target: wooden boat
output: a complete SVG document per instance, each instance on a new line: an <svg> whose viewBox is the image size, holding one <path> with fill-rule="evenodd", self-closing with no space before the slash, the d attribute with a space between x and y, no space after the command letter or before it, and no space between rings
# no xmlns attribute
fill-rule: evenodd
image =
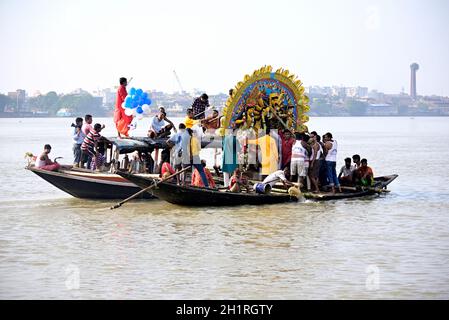
<svg viewBox="0 0 449 320"><path fill-rule="evenodd" d="M77 198L98 199L124 199L140 191L141 188L122 177L116 174L108 172L96 172L89 170L74 168L70 165L64 165L57 171L48 171L37 168L30 164L26 168L59 189ZM167 147L166 139L152 139L148 137L136 137L124 139L120 139L115 137L102 137L99 143L103 143L106 151L105 155L109 156L109 160L113 159L114 155L118 158L118 155L130 153L136 151L150 153L157 149L161 150ZM221 147L221 137L217 136L205 136L202 142L202 147ZM155 198L151 193L143 193L139 198L151 199ZM158 176L149 174L149 178ZM157 163L157 155L155 160Z"/></svg>
<svg viewBox="0 0 449 320"><path fill-rule="evenodd" d="M285 193L258 194L254 193L234 193L224 190L202 188L190 186L180 186L171 182L163 182L149 192L160 199L174 204L192 206L226 206L253 205L270 204L297 201L297 199ZM154 179L148 177L140 176L123 172L116 172L121 176L127 179L142 188L148 187L154 183Z"/></svg>
<svg viewBox="0 0 449 320"><path fill-rule="evenodd" d="M342 186L342 193L321 192L319 193L303 193L304 197L309 200L320 201L324 201L344 199L365 197L368 196L377 195L384 192L388 192L387 187L390 183L398 177L398 175L391 175L387 176L383 176L374 178L374 185L371 187L358 187L360 188Z"/></svg>
<svg viewBox="0 0 449 320"><path fill-rule="evenodd" d="M226 190L211 189L188 186L180 186L171 182L163 182L149 192L160 199L174 204L192 206L222 206L253 205L270 204L297 201L297 198L289 195L287 190L277 189L273 189L278 191L267 194L247 193L233 193ZM375 178L375 187L361 189L351 188L343 188L343 192L334 194L330 193L303 193L304 197L309 200L322 201L364 197L377 194L384 192L388 184L398 177L396 175ZM117 174L144 189L155 183L153 178L131 174L124 172L117 172Z"/></svg>
<svg viewBox="0 0 449 320"><path fill-rule="evenodd" d="M62 165L58 171L48 171L37 168L30 163L26 168L59 189L77 198L96 199L124 199L140 191L139 187L118 175L110 172L97 172L90 170L75 168L70 165ZM158 148L162 148L166 147L165 140L155 140L145 137L139 137L131 139L120 139L113 137L109 138L103 137L100 143L104 143L106 152L105 155L109 155L109 160L112 160L114 155L124 154L136 151L143 152L151 152ZM155 197L148 193L144 193L139 198L154 199Z"/></svg>
<svg viewBox="0 0 449 320"><path fill-rule="evenodd" d="M33 166L26 167L26 168L59 189L77 198L96 199L121 199L126 198L138 192L141 188L116 174L94 172L89 170L77 169L72 169L71 166L64 166L57 171L49 171L40 169ZM147 199L152 199L156 197L148 193L143 193L140 198Z"/></svg>

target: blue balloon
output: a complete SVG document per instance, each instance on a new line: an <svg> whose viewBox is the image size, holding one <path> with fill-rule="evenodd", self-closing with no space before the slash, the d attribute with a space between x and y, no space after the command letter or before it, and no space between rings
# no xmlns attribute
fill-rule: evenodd
<svg viewBox="0 0 449 320"><path fill-rule="evenodd" d="M132 107L132 99L128 100L126 100L125 103L125 107L130 108Z"/></svg>
<svg viewBox="0 0 449 320"><path fill-rule="evenodd" d="M147 92L143 92L141 96L142 96L143 99L147 99L148 95L148 93Z"/></svg>
<svg viewBox="0 0 449 320"><path fill-rule="evenodd" d="M141 96L143 92L143 90L139 88L139 89L136 90L136 94L137 96Z"/></svg>
<svg viewBox="0 0 449 320"><path fill-rule="evenodd" d="M152 101L151 99L147 98L145 101L145 102L147 105L151 105Z"/></svg>
<svg viewBox="0 0 449 320"><path fill-rule="evenodd" d="M132 96L135 95L136 91L136 90L133 86L130 90L129 94Z"/></svg>
<svg viewBox="0 0 449 320"><path fill-rule="evenodd" d="M144 112L142 108L143 107L138 106L140 107L137 107L136 111L138 114L142 114Z"/></svg>
<svg viewBox="0 0 449 320"><path fill-rule="evenodd" d="M138 102L137 101L133 101L132 104L132 108L134 108L138 107Z"/></svg>
<svg viewBox="0 0 449 320"><path fill-rule="evenodd" d="M131 96L128 95L125 99L125 103L132 102L132 100L133 100Z"/></svg>

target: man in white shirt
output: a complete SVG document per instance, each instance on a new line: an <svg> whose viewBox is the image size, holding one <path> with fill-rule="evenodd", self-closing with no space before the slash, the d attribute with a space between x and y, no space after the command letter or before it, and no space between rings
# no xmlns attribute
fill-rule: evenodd
<svg viewBox="0 0 449 320"><path fill-rule="evenodd" d="M355 169L355 166L352 166L351 163L351 158L346 158L345 161L345 165L342 167L338 176L338 178L341 184L346 185L351 185L353 180L353 173Z"/></svg>
<svg viewBox="0 0 449 320"><path fill-rule="evenodd" d="M154 116L151 123L150 128L148 132L148 136L153 139L156 138L160 138L167 137L170 135L170 131L173 127L173 123L169 122L168 125L166 119L166 115L164 111L160 111L158 115Z"/></svg>
<svg viewBox="0 0 449 320"><path fill-rule="evenodd" d="M278 170L272 173L265 178L262 183L265 184L269 184L272 188L277 182L281 181L284 185L292 186L292 183L287 180L286 175L287 174L289 173L290 168L287 167L283 170Z"/></svg>

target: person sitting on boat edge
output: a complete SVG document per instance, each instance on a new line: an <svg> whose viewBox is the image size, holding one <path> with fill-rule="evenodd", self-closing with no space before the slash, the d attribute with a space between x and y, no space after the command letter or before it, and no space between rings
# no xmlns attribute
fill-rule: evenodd
<svg viewBox="0 0 449 320"><path fill-rule="evenodd" d="M361 159L360 155L356 154L352 156L352 160L354 164L353 167L354 170L359 169L361 166Z"/></svg>
<svg viewBox="0 0 449 320"><path fill-rule="evenodd" d="M70 126L74 127L73 132L72 139L73 137L73 149L74 159L73 166L77 168L78 167L80 167L81 163L81 157L82 153L81 150L81 146L83 142L85 137L84 134L81 129L83 124L83 120L81 117L77 117L75 121L75 123Z"/></svg>
<svg viewBox="0 0 449 320"><path fill-rule="evenodd" d="M374 174L372 168L367 165L367 159L362 159L360 168L357 169L359 180L356 182L360 185L365 186L372 186L374 183Z"/></svg>
<svg viewBox="0 0 449 320"><path fill-rule="evenodd" d="M60 164L56 162L56 159L54 162L50 160L49 155L51 151L51 147L48 143L44 146L44 150L42 153L36 160L35 166L43 170L52 171L56 171L60 168Z"/></svg>
<svg viewBox="0 0 449 320"><path fill-rule="evenodd" d="M361 166L361 156L357 154L356 154L352 156L352 160L354 164L353 166L352 183L356 185L360 180L359 172L358 170Z"/></svg>
<svg viewBox="0 0 449 320"><path fill-rule="evenodd" d="M159 177L165 180L168 177L176 173L176 171L170 164L170 150L168 149L164 149L161 153L161 157L160 170ZM176 178L171 179L175 181L176 181Z"/></svg>
<svg viewBox="0 0 449 320"><path fill-rule="evenodd" d="M98 141L101 137L100 133L101 131L105 126L98 123L96 123L86 136L82 144L81 149L82 150L84 159L87 159L88 170L89 169L93 158L95 157L96 153L96 149Z"/></svg>
<svg viewBox="0 0 449 320"><path fill-rule="evenodd" d="M252 189L248 182L248 180L243 174L239 168L236 168L233 173L232 177L230 179L229 187L229 191L235 193L241 193L244 188L248 194Z"/></svg>
<svg viewBox="0 0 449 320"><path fill-rule="evenodd" d="M166 115L164 111L159 111L158 115L154 116L150 125L150 129L148 131L148 137L153 138L151 139L168 137L170 135L170 131L173 127L173 123L166 123L165 119Z"/></svg>
<svg viewBox="0 0 449 320"><path fill-rule="evenodd" d="M352 185L353 179L353 173L355 169L351 164L351 158L347 157L349 158L345 158L345 165L341 167L338 177L339 181L340 181L341 185Z"/></svg>
<svg viewBox="0 0 449 320"><path fill-rule="evenodd" d="M206 161L201 159L201 163L209 184L210 189L211 188L215 188L216 187L215 182L211 173L207 167L206 166ZM192 175L191 181L191 185L193 186L200 187L204 187L199 171L195 168Z"/></svg>
<svg viewBox="0 0 449 320"><path fill-rule="evenodd" d="M173 129L176 134L177 132L177 131L176 127L173 122L169 119L167 118L167 114L165 108L163 107L159 107L159 112L165 113L164 114L164 121L168 123L169 124L171 124Z"/></svg>

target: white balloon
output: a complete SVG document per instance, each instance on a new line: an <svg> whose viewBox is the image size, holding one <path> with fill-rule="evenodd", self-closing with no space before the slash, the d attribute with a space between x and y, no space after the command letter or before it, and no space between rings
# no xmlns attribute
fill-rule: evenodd
<svg viewBox="0 0 449 320"><path fill-rule="evenodd" d="M121 106L123 109L126 109L125 102L123 102Z"/></svg>
<svg viewBox="0 0 449 320"><path fill-rule="evenodd" d="M127 116L131 116L134 115L134 109L129 108L125 108L125 113Z"/></svg>
<svg viewBox="0 0 449 320"><path fill-rule="evenodd" d="M145 112L143 113L148 113L150 112L150 108L148 104L143 104L142 107L143 111Z"/></svg>
<svg viewBox="0 0 449 320"><path fill-rule="evenodd" d="M136 118L139 120L142 120L144 116L142 115L144 114L137 114Z"/></svg>

